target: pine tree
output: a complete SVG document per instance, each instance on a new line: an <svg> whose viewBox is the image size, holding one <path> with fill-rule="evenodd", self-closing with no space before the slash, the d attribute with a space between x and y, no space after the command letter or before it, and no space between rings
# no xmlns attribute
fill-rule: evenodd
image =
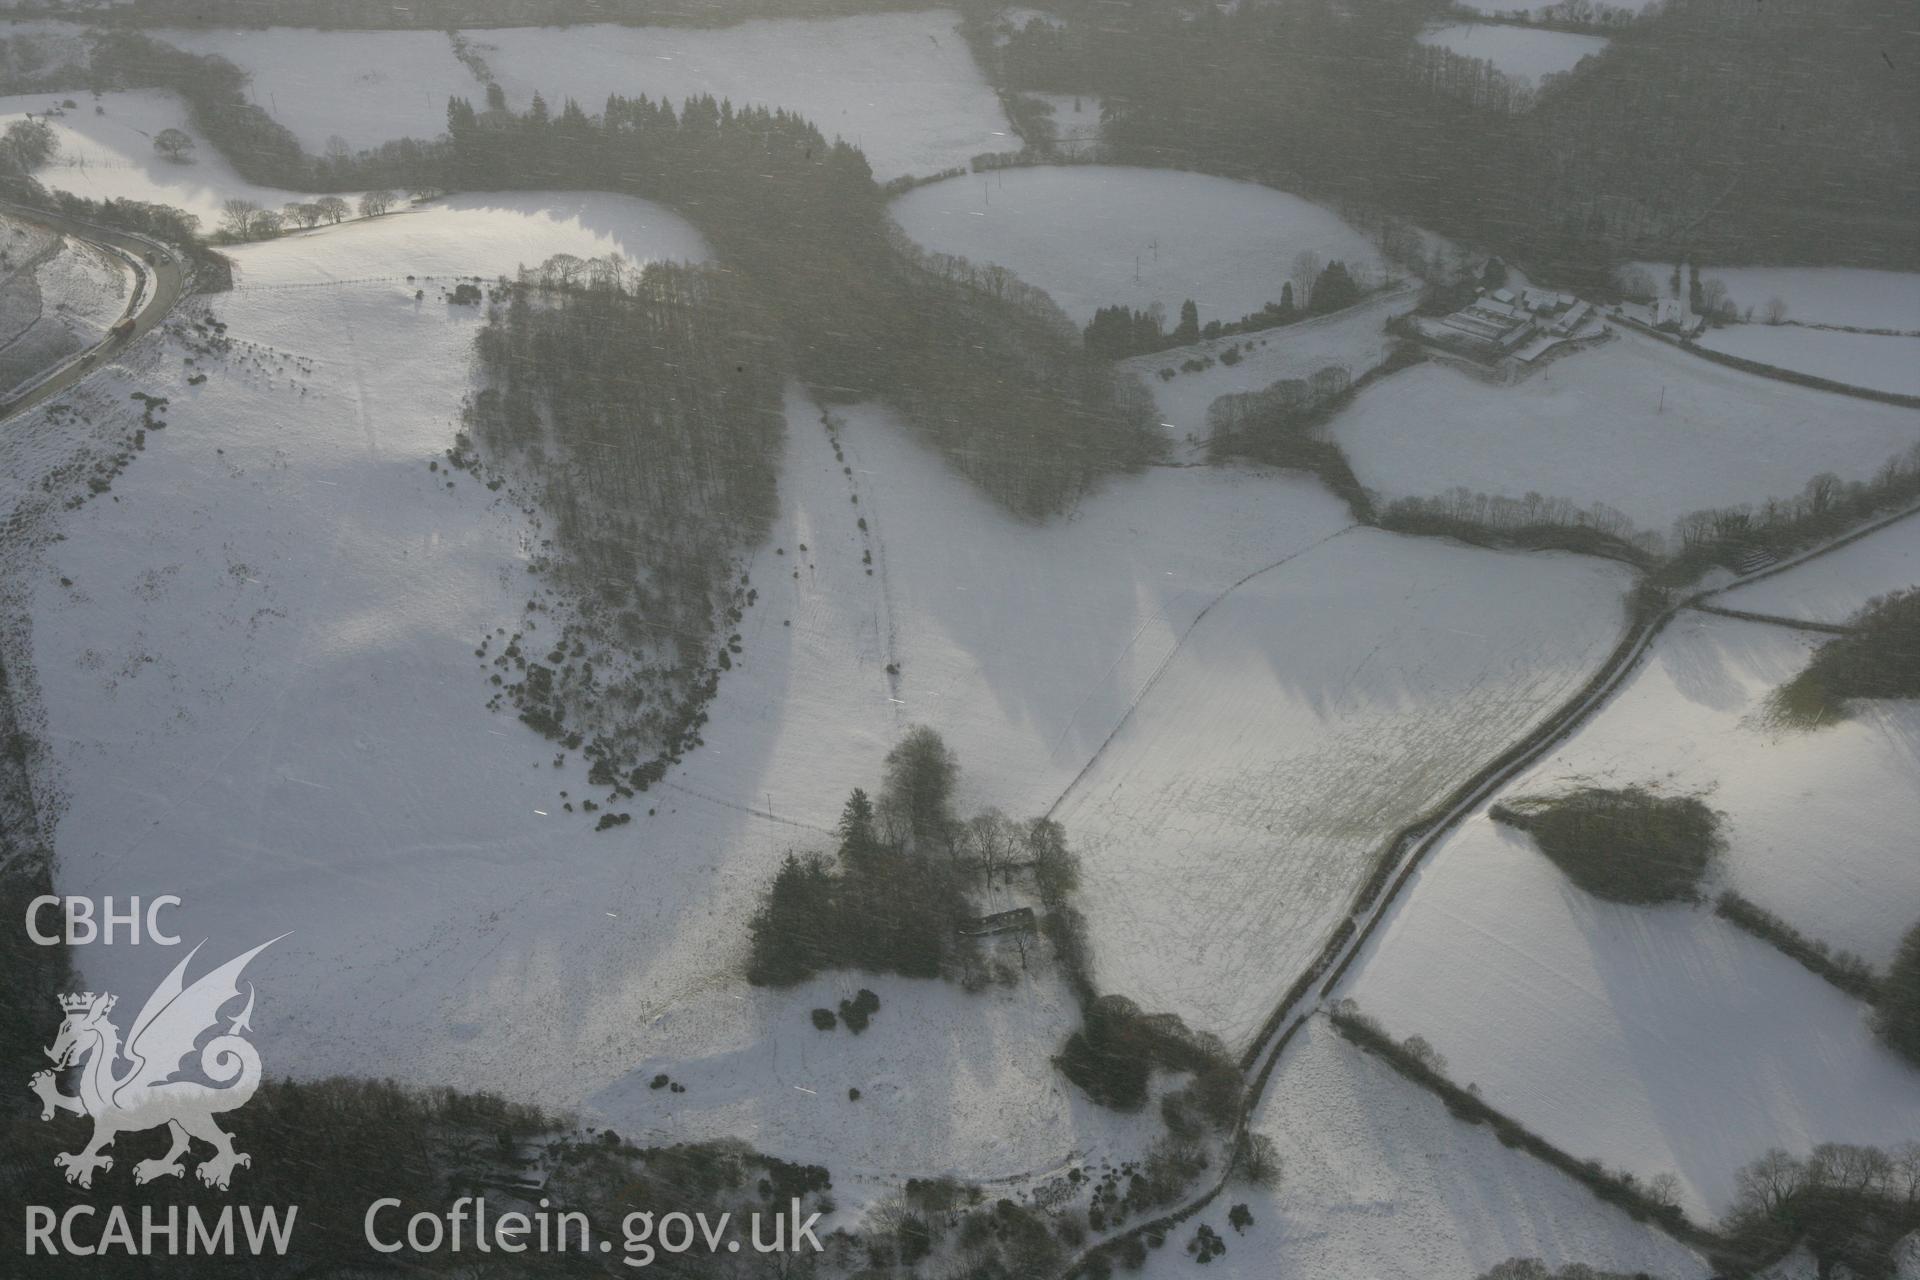
<svg viewBox="0 0 1920 1280"><path fill-rule="evenodd" d="M1920 1064L1920 926L1916 926L1906 936L1884 980L1874 1019L1875 1029L1887 1044L1916 1064Z"/></svg>
<svg viewBox="0 0 1920 1280"><path fill-rule="evenodd" d="M1177 345L1188 345L1198 340L1200 328L1196 303L1189 299L1182 303L1179 323L1172 336Z"/></svg>
<svg viewBox="0 0 1920 1280"><path fill-rule="evenodd" d="M839 852L843 863L851 869L870 865L882 847L875 828L875 808L863 789L855 788L844 806L838 826L840 838Z"/></svg>

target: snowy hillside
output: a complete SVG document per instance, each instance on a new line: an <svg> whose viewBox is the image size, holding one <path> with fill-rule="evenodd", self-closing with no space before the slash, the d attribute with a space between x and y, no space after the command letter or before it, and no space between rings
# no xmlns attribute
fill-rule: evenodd
<svg viewBox="0 0 1920 1280"><path fill-rule="evenodd" d="M256 186L241 179L224 157L193 130L184 104L172 94L149 90L106 93L97 99L105 114L94 113L95 98L87 94L85 104L49 119L60 147L52 162L35 175L45 186L93 199L121 198L172 205L198 217L205 235L218 230L222 203L229 198L248 199L274 211L290 200L310 198L296 193ZM39 117L59 101L60 95L35 94L0 99L0 128L30 112ZM155 151L152 138L166 128L177 128L197 139L191 162L180 164Z"/></svg>
<svg viewBox="0 0 1920 1280"><path fill-rule="evenodd" d="M1354 529L1292 558L1238 586L1195 626L1056 812L1083 849L1088 913L1102 985L1157 1009L1170 1009L1242 1047L1344 914L1387 838L1574 691L1616 640L1627 576L1613 565L1569 557L1511 556Z"/></svg>
<svg viewBox="0 0 1920 1280"><path fill-rule="evenodd" d="M1474 1280L1512 1258L1663 1280L1838 1280L1837 1249L1919 1249L1920 1170L1920 858L1920 701L1903 603L1847 626L1867 601L1920 586L1920 507L1896 458L1920 458L1920 411L1729 368L1713 354L1920 396L1920 273L1832 266L1702 267L1699 347L1624 323L1600 274L1629 255L1898 264L1911 123L1888 105L1899 42L1782 0L1723 32L1702 5L1555 5L1113 4L748 18L732 0L671 12L581 0L375 6L356 0L140 0L81 71L80 23L7 26L0 54L0 95L0 176L14 193L174 205L200 225L122 204L49 227L0 216L0 857L27 898L172 899L164 924L210 961L270 941L213 1022L248 1041L181 1070L237 1083L256 1164L191 1153L238 1205L298 1187L317 1253L247 1275L356 1275L359 1216L390 1173L428 1218L466 1189L580 1207L606 1269L651 1194L821 1208L825 1251L772 1269L827 1280L1224 1276L1234 1280ZM95 992L133 1014L187 947L0 948L34 1029L0 1050L45 1099L74 1060L146 1070L154 1043ZM127 1130L111 1161L53 1150L123 1104L97 1077L49 1123L0 1124L13 1189L147 1207L160 1138ZM1814 730L1788 726L1774 695L1820 654L1811 693L1873 692ZM1763 1215L1739 1170L1774 1150L1803 1161ZM1686 291L1685 264L1639 262L1614 281L1632 299ZM1528 515L1590 519L1622 541L1504 534ZM345 205L246 182L239 170L338 186ZM461 1269L413 1242L403 1270ZM772 1273L747 1257L674 1273Z"/></svg>
<svg viewBox="0 0 1920 1280"><path fill-rule="evenodd" d="M635 266L660 259L698 262L710 255L699 233L681 217L645 200L604 193L542 192L456 195L386 215L287 235L232 250L239 289L266 288L374 278L477 276L512 276L521 265L532 267L553 254L567 253L584 259L616 254Z"/></svg>
<svg viewBox="0 0 1920 1280"><path fill-rule="evenodd" d="M579 765L553 770L549 745L512 719L488 714L480 638L519 625L538 589L524 567L542 532L509 497L429 466L452 441L475 316L401 284L240 293L215 304L236 347L195 387L176 340L118 382L175 402L111 495L59 520L64 538L18 572L32 586L33 650L12 665L35 672L65 811L57 835L64 884L182 894L187 931L293 930L260 971L298 1018L276 1026L266 1049L278 1069L305 1075L347 1070L563 1097L634 1129L709 1130L763 1107L756 1142L800 1153L838 1115L764 1109L765 1094L834 1080L761 1060L805 1006L738 981L743 928L758 887L788 849L818 843L850 786L871 785L893 737L912 721L939 726L967 768L964 802L1030 815L1051 804L1204 605L1241 576L1340 527L1345 515L1310 483L1247 471L1162 470L1116 484L1070 519L1037 530L1010 520L880 414L847 410L841 436L855 476L842 475L813 405L792 400L780 525L748 566L761 593L699 751L615 834L562 811L562 792L584 795ZM1032 1070L1066 1028L1026 1011L999 1034L995 1095L1031 1097L1032 1123L1010 1130L964 1097L971 1022L950 1022L951 1044L920 1037L924 1069L835 1068L900 1081L901 1097L838 1153L858 1166L1012 1172L1054 1163L1104 1133L1062 1081ZM112 949L87 958L89 981L132 990L163 957ZM659 1093L622 1085L665 1061L685 1072L690 1092L670 1116ZM979 1114L979 1123L931 1145L945 1114ZM53 423L33 422L19 441L60 438ZM860 492L871 538L856 527L848 492ZM998 1017L985 999L959 1005L968 1018Z"/></svg>

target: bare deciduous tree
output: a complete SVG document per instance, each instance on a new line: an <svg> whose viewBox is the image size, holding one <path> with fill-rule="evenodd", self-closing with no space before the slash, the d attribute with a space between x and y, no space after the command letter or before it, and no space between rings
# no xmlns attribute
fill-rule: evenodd
<svg viewBox="0 0 1920 1280"><path fill-rule="evenodd" d="M255 220L263 211L260 205L251 200L235 197L222 202L221 231L237 239L253 238Z"/></svg>
<svg viewBox="0 0 1920 1280"><path fill-rule="evenodd" d="M1302 251L1293 258L1290 279L1294 286L1295 305L1303 311L1308 307L1313 287L1321 272L1322 265L1317 255L1310 251Z"/></svg>
<svg viewBox="0 0 1920 1280"><path fill-rule="evenodd" d="M1021 843L1019 828L999 810L990 808L968 820L965 825L965 847L980 866L985 886L990 892L997 872L1004 876L1014 860Z"/></svg>
<svg viewBox="0 0 1920 1280"><path fill-rule="evenodd" d="M1796 1197L1805 1186L1805 1168L1784 1149L1775 1148L1742 1169L1735 1176L1736 1195L1739 1202L1769 1215L1776 1214Z"/></svg>

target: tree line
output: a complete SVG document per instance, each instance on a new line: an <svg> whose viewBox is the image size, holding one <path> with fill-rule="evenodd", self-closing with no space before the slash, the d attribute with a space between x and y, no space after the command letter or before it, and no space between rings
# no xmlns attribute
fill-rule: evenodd
<svg viewBox="0 0 1920 1280"><path fill-rule="evenodd" d="M1157 304L1137 310L1123 304L1099 308L1082 333L1087 350L1115 359L1161 351L1219 337L1261 331L1294 323L1298 320L1342 310L1360 301L1365 291L1342 260L1333 260L1315 272L1310 268L1301 292L1305 304L1296 305L1294 281L1283 282L1281 297L1234 321L1211 320L1201 324L1196 303L1191 298L1182 303L1179 321L1172 330L1166 329L1164 315Z"/></svg>

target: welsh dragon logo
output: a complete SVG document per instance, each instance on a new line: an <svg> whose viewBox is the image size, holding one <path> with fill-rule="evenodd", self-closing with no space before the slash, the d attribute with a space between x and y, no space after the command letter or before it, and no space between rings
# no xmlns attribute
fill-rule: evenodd
<svg viewBox="0 0 1920 1280"><path fill-rule="evenodd" d="M55 1068L37 1072L28 1083L41 1100L43 1121L64 1110L93 1118L93 1136L81 1151L54 1156L68 1181L89 1189L95 1170L111 1170L114 1160L103 1152L118 1134L166 1126L172 1145L162 1158L140 1160L132 1169L136 1184L185 1173L183 1158L195 1138L213 1146L215 1154L199 1163L195 1174L206 1185L226 1190L235 1167L251 1165L249 1155L235 1151L231 1137L214 1122L215 1115L242 1107L253 1095L262 1077L259 1053L240 1033L249 1030L255 996L249 983L245 1008L198 1050L199 1069L212 1084L176 1077L206 1031L216 1030L224 1007L239 997L238 978L245 966L277 937L243 954L186 986L183 975L200 946L196 946L155 989L134 1021L124 1043L109 1017L118 997L88 992L60 997L65 1019L47 1053ZM77 1095L59 1092L56 1072L83 1061Z"/></svg>

